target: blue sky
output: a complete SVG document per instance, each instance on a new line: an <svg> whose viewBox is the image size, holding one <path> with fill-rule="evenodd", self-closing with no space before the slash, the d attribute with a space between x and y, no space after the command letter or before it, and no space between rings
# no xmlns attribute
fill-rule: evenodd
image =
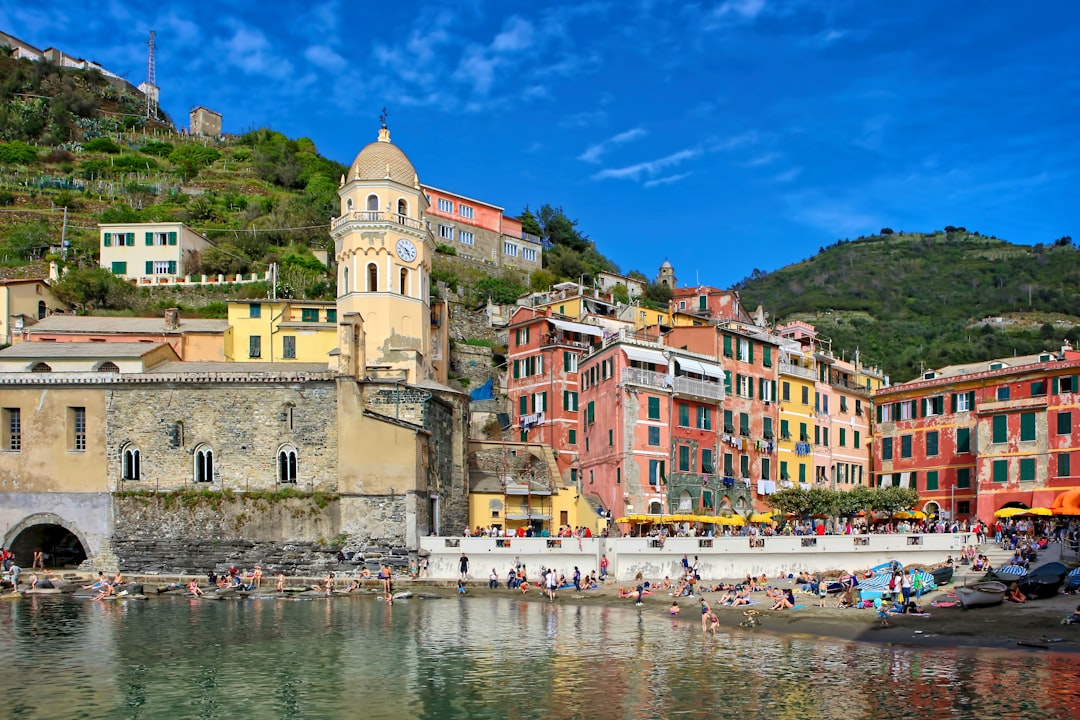
<svg viewBox="0 0 1080 720"><path fill-rule="evenodd" d="M905 3L790 0L719 0L696 2L579 0L567 4L469 0L453 3L391 2L128 2L62 3L22 0L0 6L0 28L40 47L54 46L97 62L137 83L145 79L147 32L158 31L157 77L164 109L183 125L191 106L204 105L222 112L229 133L267 125L293 137L310 136L323 154L346 164L377 134L379 112L387 106L393 140L410 156L423 182L503 206L511 214L546 203L562 207L622 270L639 269L651 277L665 257L674 264L681 284L730 285L757 268L768 271L813 255L821 245L889 228L926 232L952 224L1022 243L1050 242L1066 234L1080 239L1078 128L1080 124L1080 4L1069 2L915 0Z"/></svg>

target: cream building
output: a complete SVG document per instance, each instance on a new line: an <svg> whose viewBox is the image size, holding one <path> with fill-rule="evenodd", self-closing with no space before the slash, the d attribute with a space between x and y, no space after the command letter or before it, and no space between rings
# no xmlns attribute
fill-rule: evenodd
<svg viewBox="0 0 1080 720"><path fill-rule="evenodd" d="M46 318L55 311L68 309L67 305L59 301L52 293L49 282L43 279L9 279L0 281L0 345L7 345L17 341L23 330Z"/></svg>
<svg viewBox="0 0 1080 720"><path fill-rule="evenodd" d="M336 301L300 300L257 300L229 301L228 306L228 322L232 331L225 348L225 359L237 362L303 362L328 364L338 342L337 305Z"/></svg>
<svg viewBox="0 0 1080 720"><path fill-rule="evenodd" d="M210 247L211 243L207 238L179 222L100 224L100 266L111 271L115 275L145 284L171 283L188 274L190 263L196 259L198 253Z"/></svg>

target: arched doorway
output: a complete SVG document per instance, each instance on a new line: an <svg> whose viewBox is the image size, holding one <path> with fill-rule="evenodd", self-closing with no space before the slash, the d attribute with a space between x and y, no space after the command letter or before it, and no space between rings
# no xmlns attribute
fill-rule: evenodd
<svg viewBox="0 0 1080 720"><path fill-rule="evenodd" d="M52 568L76 567L85 561L88 556L84 544L76 534L62 525L46 521L26 526L10 539L10 550L15 554L16 562L19 566L27 569L31 568L35 550L42 550L45 554L45 567Z"/></svg>
<svg viewBox="0 0 1080 720"><path fill-rule="evenodd" d="M940 507L938 503L934 501L929 501L924 505L923 510L927 517L932 519L937 517L940 512Z"/></svg>

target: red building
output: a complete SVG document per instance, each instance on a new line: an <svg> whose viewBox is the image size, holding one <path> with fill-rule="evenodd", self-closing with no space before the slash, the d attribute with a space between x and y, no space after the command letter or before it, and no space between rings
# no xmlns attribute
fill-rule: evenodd
<svg viewBox="0 0 1080 720"><path fill-rule="evenodd" d="M1080 354L1067 345L1061 351L946 367L924 373L921 378L875 392L876 418L873 447L876 484L917 488L926 512L989 521L996 510L1013 503L1028 507L1049 506L1061 491L1080 488L1080 458L1073 460L1080 442Z"/></svg>

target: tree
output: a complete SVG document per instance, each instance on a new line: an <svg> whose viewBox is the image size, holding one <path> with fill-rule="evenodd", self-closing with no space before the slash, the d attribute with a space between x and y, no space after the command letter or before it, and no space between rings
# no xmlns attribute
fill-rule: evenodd
<svg viewBox="0 0 1080 720"><path fill-rule="evenodd" d="M667 305L673 297L672 289L668 285L660 283L649 283L645 286L644 297L652 302Z"/></svg>
<svg viewBox="0 0 1080 720"><path fill-rule="evenodd" d="M70 269L52 288L54 295L63 302L84 311L91 308L106 309L124 309L128 308L135 293L134 287L104 267Z"/></svg>
<svg viewBox="0 0 1080 720"><path fill-rule="evenodd" d="M620 303L627 304L630 302L629 292L626 286L619 282L618 284L611 288L611 293L614 300Z"/></svg>
<svg viewBox="0 0 1080 720"><path fill-rule="evenodd" d="M27 260L39 257L47 250L52 242L52 235L49 227L45 222L37 221L17 225L3 234L3 245L5 250L19 257Z"/></svg>

